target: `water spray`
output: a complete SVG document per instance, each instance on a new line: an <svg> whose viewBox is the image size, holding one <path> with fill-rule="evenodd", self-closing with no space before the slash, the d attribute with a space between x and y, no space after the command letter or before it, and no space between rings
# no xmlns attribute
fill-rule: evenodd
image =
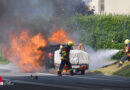
<svg viewBox="0 0 130 90"><path fill-rule="evenodd" d="M120 51L121 50L112 50L106 49L108 50L99 50L90 54L90 62L89 60L90 64L89 62L90 66L89 64L89 70L93 70L104 66L107 65L111 64L112 62L109 61L112 57Z"/></svg>

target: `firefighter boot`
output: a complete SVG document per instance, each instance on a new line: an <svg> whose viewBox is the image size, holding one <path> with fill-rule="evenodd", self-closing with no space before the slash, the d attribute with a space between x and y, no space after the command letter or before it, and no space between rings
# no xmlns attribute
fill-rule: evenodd
<svg viewBox="0 0 130 90"><path fill-rule="evenodd" d="M119 64L118 67L119 68L124 64Z"/></svg>
<svg viewBox="0 0 130 90"><path fill-rule="evenodd" d="M123 64L123 62L121 60L118 66L119 69Z"/></svg>

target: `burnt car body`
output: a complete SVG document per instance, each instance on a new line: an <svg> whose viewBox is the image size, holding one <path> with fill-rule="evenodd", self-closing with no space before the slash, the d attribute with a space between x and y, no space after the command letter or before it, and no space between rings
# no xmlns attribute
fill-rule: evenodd
<svg viewBox="0 0 130 90"><path fill-rule="evenodd" d="M51 68L55 68L54 63L54 52L59 49L60 45L61 44L57 44L55 45L48 45L45 47L39 47L38 50L40 50L44 52L43 56L45 57L43 59L42 57L41 63L44 67L45 65L45 68L50 69Z"/></svg>

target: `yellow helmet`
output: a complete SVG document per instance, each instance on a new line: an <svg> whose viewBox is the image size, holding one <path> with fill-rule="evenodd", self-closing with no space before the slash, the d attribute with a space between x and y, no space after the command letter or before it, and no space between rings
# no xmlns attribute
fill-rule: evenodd
<svg viewBox="0 0 130 90"><path fill-rule="evenodd" d="M130 43L130 40L128 39L127 39L123 42L126 44Z"/></svg>
<svg viewBox="0 0 130 90"><path fill-rule="evenodd" d="M75 44L71 41L69 41L68 44L69 46L73 46Z"/></svg>

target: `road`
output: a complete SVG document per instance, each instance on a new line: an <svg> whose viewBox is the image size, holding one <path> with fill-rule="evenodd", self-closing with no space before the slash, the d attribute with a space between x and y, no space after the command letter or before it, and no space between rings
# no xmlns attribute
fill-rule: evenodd
<svg viewBox="0 0 130 90"><path fill-rule="evenodd" d="M82 76L80 75L68 76L70 75L65 75L61 77L58 76L54 74L46 73L41 73L33 74L35 77L35 75L39 76L38 79L31 79L30 75L32 74L30 73L18 73L20 74L7 75L3 76L4 81L11 80L12 83L14 83L14 85L11 85L0 87L0 90L130 90L130 78L126 78L114 76L108 76L97 74L87 74Z"/></svg>

